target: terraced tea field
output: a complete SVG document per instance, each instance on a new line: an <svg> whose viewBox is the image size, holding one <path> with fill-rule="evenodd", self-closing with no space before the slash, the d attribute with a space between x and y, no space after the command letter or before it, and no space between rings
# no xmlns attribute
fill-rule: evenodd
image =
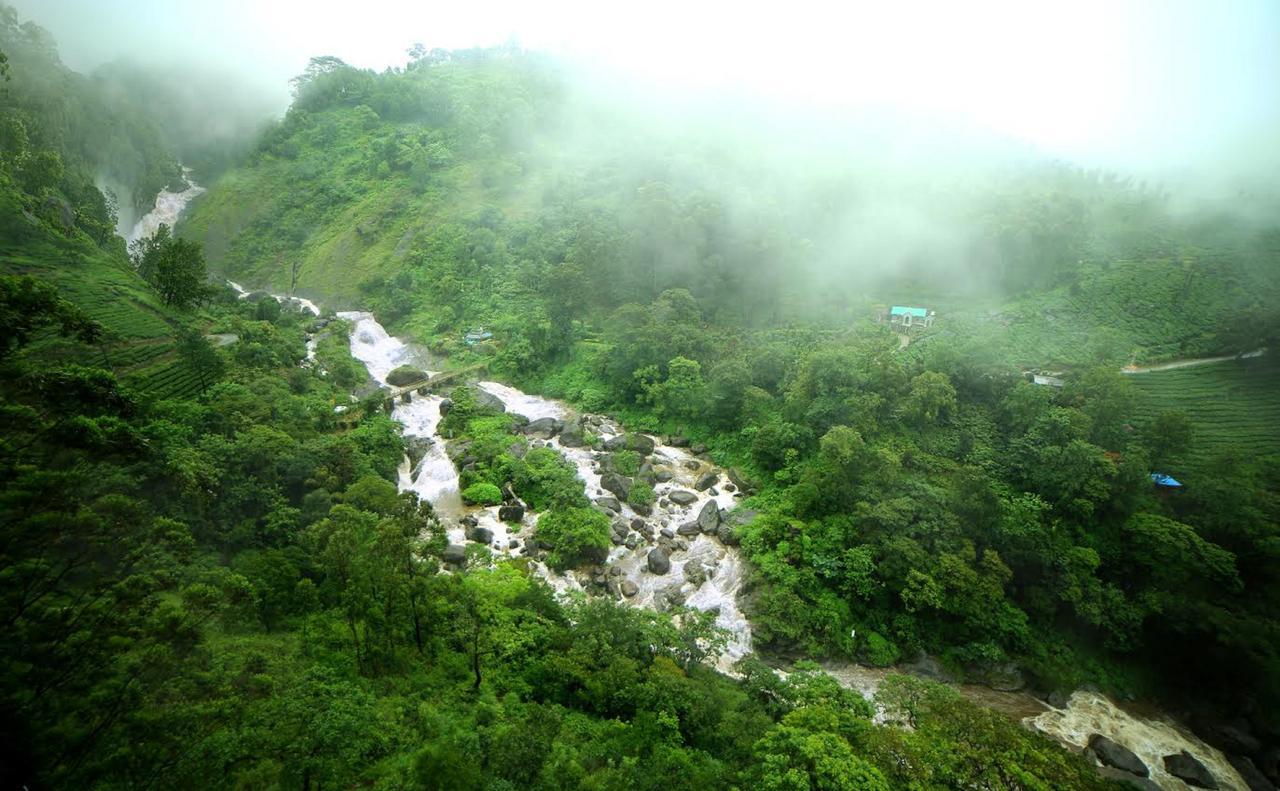
<svg viewBox="0 0 1280 791"><path fill-rule="evenodd" d="M1195 431L1193 449L1184 458L1177 461L1169 472L1192 476L1221 452L1234 450L1248 456L1280 453L1280 359L1274 353L1257 358L1228 361L1200 366L1132 375L1130 379L1141 393L1136 418L1144 422L1164 411L1181 410L1191 419Z"/></svg>

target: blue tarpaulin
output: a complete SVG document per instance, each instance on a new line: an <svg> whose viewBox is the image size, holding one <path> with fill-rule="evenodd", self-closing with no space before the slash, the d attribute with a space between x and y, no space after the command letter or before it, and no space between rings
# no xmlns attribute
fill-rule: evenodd
<svg viewBox="0 0 1280 791"><path fill-rule="evenodd" d="M1173 487L1180 487L1183 485L1175 479L1168 475L1163 473L1151 473L1150 476L1151 480L1158 486Z"/></svg>

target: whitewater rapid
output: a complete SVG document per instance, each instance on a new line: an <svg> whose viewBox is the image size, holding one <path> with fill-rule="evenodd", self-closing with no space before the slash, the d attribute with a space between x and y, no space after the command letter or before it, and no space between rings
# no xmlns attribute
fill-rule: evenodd
<svg viewBox="0 0 1280 791"><path fill-rule="evenodd" d="M1074 692L1063 708L1056 708L1027 693L997 691L967 683L958 688L967 698L1020 720L1025 725L1077 750L1085 748L1091 736L1098 733L1133 751L1149 768L1152 780L1163 789L1181 791L1190 787L1164 770L1163 757L1185 749L1208 767L1222 789L1246 791L1246 784L1224 756L1168 716L1133 714L1098 692ZM654 543L642 540L633 548L614 546L605 565L636 586L636 595L621 599L632 606L664 609L674 600L696 609L716 613L716 624L730 633L730 643L718 662L719 669L733 675L733 665L752 650L752 627L736 601L746 575L745 559L735 547L726 545L710 534L683 537L685 547L670 554L670 572L660 575L648 571L646 557ZM401 423L407 442L426 446L420 461L411 468L407 458L400 470L400 487L430 501L446 527L450 543L465 544L468 530L461 520L468 517L492 533L490 548L498 556L517 556L536 527L537 515L527 510L519 525L498 520L498 507L470 507L463 505L458 489L458 473L446 452L444 440L436 436L443 396L414 394L394 406L391 417ZM682 448L665 445L655 438L654 465L672 473L672 480L654 485L657 502L651 515L643 517L624 503L617 519L643 519L660 532L694 520L705 503L713 500L723 511L733 509L737 493L726 490L724 472ZM351 351L380 385L386 385L386 376L399 365L419 363L411 346L388 334L369 312L342 312L338 316L352 322ZM561 402L525 393L503 383L484 381L477 386L502 401L508 412L534 420L540 418L571 419L572 411ZM611 495L601 487L601 471L596 451L585 447L565 447L557 437L543 442L559 451L576 467L589 499ZM842 684L872 699L880 684L894 670L866 667L851 663L827 663L823 669ZM592 580L582 572L558 574L537 561L531 566L558 592L583 591ZM606 417L592 417L592 430L603 442L622 433L621 427ZM707 471L719 474L719 483L706 492L695 491L694 482ZM697 500L686 506L675 505L668 497L676 489L694 494ZM685 569L693 563L702 566L701 572L686 580Z"/></svg>

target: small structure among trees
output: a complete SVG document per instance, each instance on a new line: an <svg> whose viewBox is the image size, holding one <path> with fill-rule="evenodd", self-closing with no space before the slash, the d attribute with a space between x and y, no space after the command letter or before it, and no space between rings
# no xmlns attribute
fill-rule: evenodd
<svg viewBox="0 0 1280 791"><path fill-rule="evenodd" d="M907 329L918 327L928 328L932 325L936 315L935 311L920 307L900 306L892 306L887 313L882 312L879 320Z"/></svg>

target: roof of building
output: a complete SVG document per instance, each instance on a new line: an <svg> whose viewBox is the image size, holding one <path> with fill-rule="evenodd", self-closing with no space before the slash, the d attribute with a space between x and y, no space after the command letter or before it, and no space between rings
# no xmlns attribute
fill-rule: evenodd
<svg viewBox="0 0 1280 791"><path fill-rule="evenodd" d="M1065 381L1059 377L1037 374L1033 374L1032 378L1033 384L1056 387L1064 387Z"/></svg>
<svg viewBox="0 0 1280 791"><path fill-rule="evenodd" d="M1149 475L1151 479L1157 486L1174 487L1181 487L1182 484L1167 474L1154 472Z"/></svg>
<svg viewBox="0 0 1280 791"><path fill-rule="evenodd" d="M890 316L909 315L922 318L927 316L928 311L924 308L915 307L893 306L890 311Z"/></svg>

